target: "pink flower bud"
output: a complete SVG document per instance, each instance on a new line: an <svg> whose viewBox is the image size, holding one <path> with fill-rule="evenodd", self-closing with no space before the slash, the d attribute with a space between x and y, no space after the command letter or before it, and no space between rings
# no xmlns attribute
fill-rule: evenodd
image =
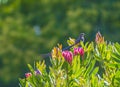
<svg viewBox="0 0 120 87"><path fill-rule="evenodd" d="M84 54L84 49L81 47L77 48L74 48L74 55L76 55L80 54L82 57Z"/></svg>
<svg viewBox="0 0 120 87"><path fill-rule="evenodd" d="M73 56L72 52L65 50L67 51L63 51L62 54L66 61L70 64L72 63Z"/></svg>
<svg viewBox="0 0 120 87"><path fill-rule="evenodd" d="M27 78L33 75L30 73L25 73L25 77Z"/></svg>

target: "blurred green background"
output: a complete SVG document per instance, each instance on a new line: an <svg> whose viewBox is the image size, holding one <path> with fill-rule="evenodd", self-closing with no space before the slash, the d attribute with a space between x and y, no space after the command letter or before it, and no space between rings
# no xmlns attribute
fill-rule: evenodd
<svg viewBox="0 0 120 87"><path fill-rule="evenodd" d="M108 41L117 42L115 41L120 42L120 1L118 0L0 0L0 87L18 87L19 82L18 79L19 77L23 78L25 72L28 72L27 65L27 63L34 65L34 61L40 60L41 59L38 55L42 53L45 53L50 52L53 47L57 45L57 43L61 43L64 45L62 46L67 46L66 41L69 37L77 37L81 32L85 32L86 34L86 41L89 41L94 40L95 34L99 30L105 37ZM46 58L46 62L48 61Z"/></svg>

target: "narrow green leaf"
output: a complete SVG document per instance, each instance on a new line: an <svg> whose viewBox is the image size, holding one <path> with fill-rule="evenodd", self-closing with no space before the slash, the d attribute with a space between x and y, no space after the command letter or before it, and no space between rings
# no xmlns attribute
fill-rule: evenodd
<svg viewBox="0 0 120 87"><path fill-rule="evenodd" d="M99 67L97 67L92 71L92 75L96 75L99 69Z"/></svg>
<svg viewBox="0 0 120 87"><path fill-rule="evenodd" d="M34 70L30 64L28 64L28 67L30 71L34 74Z"/></svg>
<svg viewBox="0 0 120 87"><path fill-rule="evenodd" d="M85 78L87 78L87 75L88 77L91 72L94 66L96 61L94 59L89 65L85 73Z"/></svg>

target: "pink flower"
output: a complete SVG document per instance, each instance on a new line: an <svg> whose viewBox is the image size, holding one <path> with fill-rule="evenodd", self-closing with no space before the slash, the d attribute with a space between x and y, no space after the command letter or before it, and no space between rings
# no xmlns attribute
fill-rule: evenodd
<svg viewBox="0 0 120 87"><path fill-rule="evenodd" d="M25 77L27 78L33 75L29 72L30 73L25 73Z"/></svg>
<svg viewBox="0 0 120 87"><path fill-rule="evenodd" d="M82 57L84 54L84 49L81 47L77 47L79 48L74 48L74 55L76 55L80 54Z"/></svg>
<svg viewBox="0 0 120 87"><path fill-rule="evenodd" d="M62 55L69 64L73 63L72 62L73 56L72 52L65 50L67 51L64 51L63 50Z"/></svg>

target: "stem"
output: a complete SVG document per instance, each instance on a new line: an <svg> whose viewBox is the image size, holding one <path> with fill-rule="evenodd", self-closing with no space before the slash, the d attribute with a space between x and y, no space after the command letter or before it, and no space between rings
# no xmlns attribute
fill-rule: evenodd
<svg viewBox="0 0 120 87"><path fill-rule="evenodd" d="M66 72L67 74L67 87L69 87L69 85L68 80L69 82L68 73L68 64L67 66Z"/></svg>

